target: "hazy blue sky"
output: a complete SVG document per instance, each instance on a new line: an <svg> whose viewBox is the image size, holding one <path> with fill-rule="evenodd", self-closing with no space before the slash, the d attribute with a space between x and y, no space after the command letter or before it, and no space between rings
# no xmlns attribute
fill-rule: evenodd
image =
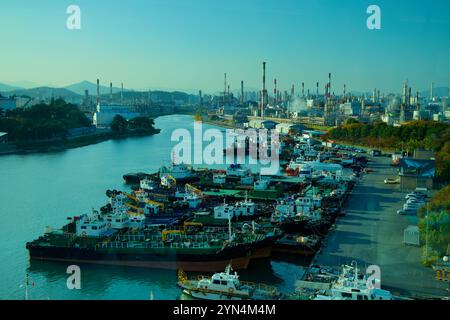
<svg viewBox="0 0 450 320"><path fill-rule="evenodd" d="M229 0L225 1L205 0L51 0L2 0L0 6L0 82L31 81L38 84L63 86L86 79L94 82L98 76L105 85L111 81L118 86L122 80L125 86L138 89L149 88L202 89L207 92L217 92L223 88L223 73L227 71L232 89L237 89L243 79L251 88L259 88L261 80L261 61L267 61L267 74L270 91L275 76L283 90L295 84L298 89L302 81L313 91L318 80L322 90L329 71L333 73L333 90L341 93L344 82L352 90L371 90L376 87L384 91L401 91L402 84L407 78L413 89L427 89L432 80L438 85L450 85L450 1L446 0L370 0ZM72 32L66 28L66 8L71 4L79 5L82 13L82 30ZM371 4L380 5L382 12L382 29L373 31L366 29L366 9Z"/></svg>

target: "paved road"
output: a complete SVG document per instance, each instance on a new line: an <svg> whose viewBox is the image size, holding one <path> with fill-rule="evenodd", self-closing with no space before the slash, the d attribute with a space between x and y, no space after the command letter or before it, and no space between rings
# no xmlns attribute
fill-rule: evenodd
<svg viewBox="0 0 450 320"><path fill-rule="evenodd" d="M402 207L406 193L401 191L398 185L384 185L383 180L387 177L395 177L396 169L389 166L389 158L376 158L374 162L369 166L376 171L365 175L355 187L347 202L345 210L346 216L338 220L335 227L329 234L325 244L320 253L316 257L314 263L330 266L339 266L345 263L349 263L354 259L362 269L370 265L380 265L382 287L396 293L412 296L448 296L446 289L448 284L437 282L434 273L431 269L423 267L420 263L421 249L417 247L403 245L404 229L409 225L418 223L416 218L396 215L396 211Z"/></svg>

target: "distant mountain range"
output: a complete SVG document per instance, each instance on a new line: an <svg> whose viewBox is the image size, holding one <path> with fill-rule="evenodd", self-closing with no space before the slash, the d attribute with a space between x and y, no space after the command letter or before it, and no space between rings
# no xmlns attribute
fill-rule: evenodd
<svg viewBox="0 0 450 320"><path fill-rule="evenodd" d="M97 87L95 83L84 80L78 83L72 84L61 88L57 88L45 86L26 89L21 87L10 84L0 83L0 93L4 96L18 95L19 96L29 96L33 98L59 97L71 100L80 99L85 94L85 90L88 90L90 96L95 96L97 91ZM193 90L174 90L165 89L161 90L152 90L152 93L159 94L163 94L170 93L183 96L186 95L197 95L197 92ZM449 97L450 91L450 87L436 87L434 90L434 96L440 97L445 96ZM100 85L100 95L109 95L110 91L109 86ZM139 90L125 89L125 87L123 92L139 94L147 90ZM358 96L365 94L370 97L372 92L365 92L351 91L351 94ZM421 97L430 97L430 90L425 90L420 93ZM116 94L121 92L121 88L117 87L113 87L113 93ZM233 90L237 97L240 95L240 90ZM249 88L245 88L245 92L252 90ZM220 95L224 93L218 92L214 94Z"/></svg>
<svg viewBox="0 0 450 320"><path fill-rule="evenodd" d="M96 95L97 90L97 86L96 83L93 83L85 80L81 82L64 87L64 88L73 92L80 95L84 95L85 94L85 90L89 90L89 95ZM110 93L110 87L108 86L100 85L100 93L101 95ZM115 87L112 88L113 93L116 93L121 92L121 88ZM124 93L126 91L133 91L135 90L124 89Z"/></svg>
<svg viewBox="0 0 450 320"><path fill-rule="evenodd" d="M29 89L17 89L9 91L1 92L5 95L9 95L10 96L14 95L21 96L28 96L34 98L41 98L52 97L59 98L57 97L66 98L76 98L80 96L78 94L66 89L62 88L40 87Z"/></svg>
<svg viewBox="0 0 450 320"><path fill-rule="evenodd" d="M0 92L6 92L15 90L19 89L23 89L20 87L18 87L6 84L0 83Z"/></svg>

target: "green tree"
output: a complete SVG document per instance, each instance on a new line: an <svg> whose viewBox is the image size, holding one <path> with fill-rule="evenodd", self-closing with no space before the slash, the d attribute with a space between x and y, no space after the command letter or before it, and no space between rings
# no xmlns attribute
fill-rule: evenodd
<svg viewBox="0 0 450 320"><path fill-rule="evenodd" d="M347 119L345 123L346 123L346 125L354 124L358 124L359 122L359 121L353 118L348 118L350 119Z"/></svg>
<svg viewBox="0 0 450 320"><path fill-rule="evenodd" d="M154 121L152 118L141 116L142 117L137 117L130 120L129 123L129 127L130 129L142 132L150 132L154 130Z"/></svg>
<svg viewBox="0 0 450 320"><path fill-rule="evenodd" d="M120 115L116 115L113 119L112 123L111 124L111 129L113 133L120 134L127 132L128 128L128 122L124 117Z"/></svg>

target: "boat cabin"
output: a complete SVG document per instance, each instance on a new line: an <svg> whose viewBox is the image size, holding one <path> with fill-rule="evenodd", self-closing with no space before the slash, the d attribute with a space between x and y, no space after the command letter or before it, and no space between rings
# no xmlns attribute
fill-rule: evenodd
<svg viewBox="0 0 450 320"><path fill-rule="evenodd" d="M118 213L112 213L105 216L105 218L108 228L110 228L119 230L130 227L129 226L129 217L126 213L120 212L116 212Z"/></svg>
<svg viewBox="0 0 450 320"><path fill-rule="evenodd" d="M76 235L80 237L104 237L110 234L111 228L108 227L107 222L103 219L97 214L92 215L94 216L83 215L79 217L76 221Z"/></svg>
<svg viewBox="0 0 450 320"><path fill-rule="evenodd" d="M249 176L242 177L240 181L241 184L244 185L252 185L254 183L254 179L252 175L247 175Z"/></svg>
<svg viewBox="0 0 450 320"><path fill-rule="evenodd" d="M213 177L213 183L216 184L225 184L226 182L226 175L224 174L214 174Z"/></svg>
<svg viewBox="0 0 450 320"><path fill-rule="evenodd" d="M194 209L195 209L199 208L202 202L202 199L196 195L194 194L186 194L184 197L184 202L186 202L189 206L189 208Z"/></svg>
<svg viewBox="0 0 450 320"><path fill-rule="evenodd" d="M155 181L151 179L147 178L143 178L145 179L140 180L140 189L144 190L149 191L153 190L157 188L157 185Z"/></svg>
<svg viewBox="0 0 450 320"><path fill-rule="evenodd" d="M238 275L235 271L234 275L230 272L232 271L231 266L227 266L225 272L216 273L210 278L204 278L199 281L196 288L203 289L207 289L209 290L226 292L227 293L237 291L239 290L241 286Z"/></svg>
<svg viewBox="0 0 450 320"><path fill-rule="evenodd" d="M256 210L256 206L255 203L250 200L246 200L244 201L243 201L236 203L234 212L235 216L239 217L244 216L251 216L255 215Z"/></svg>
<svg viewBox="0 0 450 320"><path fill-rule="evenodd" d="M217 219L224 219L233 218L235 214L235 207L231 205L226 204L222 204L224 205L214 207L214 218Z"/></svg>

